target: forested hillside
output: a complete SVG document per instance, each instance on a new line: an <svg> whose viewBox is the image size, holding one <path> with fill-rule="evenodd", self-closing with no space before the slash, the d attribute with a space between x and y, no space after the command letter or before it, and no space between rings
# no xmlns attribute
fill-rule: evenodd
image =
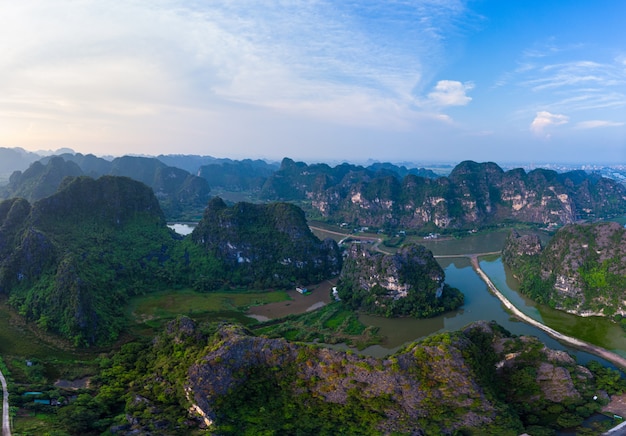
<svg viewBox="0 0 626 436"><path fill-rule="evenodd" d="M191 288L202 291L252 286L262 289L269 287L288 287L320 281L337 275L341 267L341 258L335 241L321 242L312 234L300 209L290 204L272 204L261 206L243 203L229 209L219 197L212 201L192 237L183 239L168 228L162 211L152 190L144 184L125 177L104 176L97 179L81 176L65 179L56 193L31 204L21 197L0 202L0 292L9 296L9 302L22 315L38 324L41 328L55 332L79 345L100 344L115 339L124 326L123 310L129 296L165 289Z"/></svg>
<svg viewBox="0 0 626 436"><path fill-rule="evenodd" d="M338 294L342 301L351 308L389 317L394 316L429 317L458 308L463 304L463 294L458 290L450 287L444 283L445 279L444 271L434 258L431 252L421 245L407 245L394 254L372 253L361 244L353 244L347 251L338 286Z"/></svg>
<svg viewBox="0 0 626 436"><path fill-rule="evenodd" d="M174 242L157 201L149 187L126 178L104 176L97 180L85 177L71 179L55 194L31 205L23 199L8 200L0 203L0 291L9 295L9 302L26 318L36 321L41 328L56 332L80 345L99 343L114 339L123 326L122 309L128 296L145 291L147 287L162 286L160 270L166 254Z"/></svg>
<svg viewBox="0 0 626 436"><path fill-rule="evenodd" d="M110 427L116 434L194 434L196 430L225 435L258 434L473 434L487 435L552 434L555 429L575 428L607 401L608 395L624 389L624 383L614 383L617 372L596 365L580 366L566 353L549 349L533 337L513 337L496 324L481 322L473 324L460 331L440 334L410 344L387 358L377 359L305 344L256 336L236 325L199 325L183 317L171 323L159 337L142 345L135 343L124 346L120 352L102 362L103 370L97 381L98 394L94 397L86 396L59 411L63 422L77 434L99 433Z"/></svg>
<svg viewBox="0 0 626 436"><path fill-rule="evenodd" d="M560 228L543 250L537 241L511 233L503 254L503 261L508 264L521 281L521 290L537 301L564 310L581 315L601 315L605 316L626 315L626 235L626 228L614 222L591 224L574 224Z"/></svg>
<svg viewBox="0 0 626 436"><path fill-rule="evenodd" d="M307 224L303 211L296 206L286 203L275 203L264 205L257 205L249 203L238 203L230 208L217 196L209 202L201 221L192 233L192 240L207 252L224 261L230 283L242 285L252 285L259 288L314 283L326 278L338 275L341 269L341 257L336 243L331 240L321 241L313 235Z"/></svg>

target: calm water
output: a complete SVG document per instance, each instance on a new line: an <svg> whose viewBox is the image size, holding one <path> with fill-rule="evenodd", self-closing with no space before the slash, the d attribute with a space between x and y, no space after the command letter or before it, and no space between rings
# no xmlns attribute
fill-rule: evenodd
<svg viewBox="0 0 626 436"><path fill-rule="evenodd" d="M502 293L518 307L524 313L566 335L575 337L613 351L618 354L626 357L626 335L623 329L608 319L600 317L580 317L537 304L516 292L518 288L518 283L507 268L503 267L502 261L498 258L492 261L480 261L481 267Z"/></svg>
<svg viewBox="0 0 626 436"><path fill-rule="evenodd" d="M363 353L379 357L392 353L405 343L436 333L461 329L470 323L480 320L494 320L513 334L536 336L550 348L565 350L576 356L580 364L592 360L597 360L606 365L612 365L591 354L575 350L558 342L540 330L511 317L504 309L500 301L489 292L487 286L473 270L467 258L438 259L445 271L447 283L461 290L465 296L465 304L461 309L438 317L423 320L411 319L390 319L367 315L359 316L364 324L377 326L386 340L383 344L367 348ZM525 313L565 334L596 344L622 355L626 356L626 336L621 328L608 320L597 317L585 318L579 317L536 304L516 292L518 284L514 277L505 268L499 256L493 256L480 262L481 267L503 294ZM428 247L437 255L447 255L455 253L468 253L496 251L501 249L507 234L503 231L489 234L473 236L462 240L429 241Z"/></svg>

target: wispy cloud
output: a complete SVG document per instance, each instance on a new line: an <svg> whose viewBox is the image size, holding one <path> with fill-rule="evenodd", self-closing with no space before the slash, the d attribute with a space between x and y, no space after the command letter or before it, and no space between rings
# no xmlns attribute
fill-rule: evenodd
<svg viewBox="0 0 626 436"><path fill-rule="evenodd" d="M574 61L563 63L545 65L535 69L533 78L522 82L522 85L530 88L534 91L541 91L568 87L589 86L594 86L612 87L626 84L626 78L623 73L615 64L605 64L586 60L584 61Z"/></svg>
<svg viewBox="0 0 626 436"><path fill-rule="evenodd" d="M462 0L409 0L397 3L310 1L271 2L241 0L202 2L170 0L127 2L77 2L69 8L54 0L3 3L0 9L0 109L40 112L42 100L50 102L46 111L56 112L55 102L66 101L66 112L98 118L113 115L124 116L163 112L173 108L213 111L232 104L292 112L349 123L369 123L378 119L387 122L393 113L401 120L411 116L414 89L423 86L424 77L432 75L431 65L437 65L444 34L454 27L466 10Z"/></svg>
<svg viewBox="0 0 626 436"><path fill-rule="evenodd" d="M545 111L538 112L530 125L530 130L536 135L541 137L550 138L550 133L546 132L546 129L552 126L556 126L566 124L569 122L569 117L565 115L561 114L555 114Z"/></svg>
<svg viewBox="0 0 626 436"><path fill-rule="evenodd" d="M585 121L577 123L575 127L578 129L591 129L609 127L617 127L624 126L626 123L622 122L609 121L605 120L588 120L590 121Z"/></svg>

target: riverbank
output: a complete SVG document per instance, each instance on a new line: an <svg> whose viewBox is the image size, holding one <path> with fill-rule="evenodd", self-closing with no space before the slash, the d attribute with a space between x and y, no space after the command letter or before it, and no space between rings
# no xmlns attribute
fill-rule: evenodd
<svg viewBox="0 0 626 436"><path fill-rule="evenodd" d="M533 319L522 312L507 299L495 286L481 268L479 264L477 255L470 256L470 258L473 268L479 276L487 285L489 289L515 317L535 327L540 329L550 336L557 340L600 357L614 364L623 370L626 370L626 358L605 349L578 339L563 334Z"/></svg>

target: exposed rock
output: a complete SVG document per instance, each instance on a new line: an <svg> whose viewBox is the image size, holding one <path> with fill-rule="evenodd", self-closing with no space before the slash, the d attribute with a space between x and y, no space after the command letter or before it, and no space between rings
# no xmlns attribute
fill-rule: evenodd
<svg viewBox="0 0 626 436"><path fill-rule="evenodd" d="M551 225L571 223L581 218L607 217L626 212L626 188L615 181L579 171L560 174L553 171L539 169L526 173L522 168L504 172L496 163L461 162L448 177L428 178L408 173L402 178L386 173L374 173L365 169L344 164L333 168L323 164L309 166L286 158L279 169L265 184L262 194L268 199L302 200L309 201L314 209L328 219L365 226L386 227L401 227L419 229L433 225L442 229L473 228L508 221L536 223Z"/></svg>
<svg viewBox="0 0 626 436"><path fill-rule="evenodd" d="M345 404L355 386L359 386L359 396L363 398L390 397L395 405L386 411L388 417L380 422L380 431L420 432L420 418L428 418L429 402L436 401L439 407L455 411L452 427L463 426L478 426L493 421L496 411L472 376L472 370L463 359L461 351L455 345L444 351L436 346L426 346L414 345L392 359L380 361L328 349L293 344L279 339L272 340L244 335L240 328L228 326L222 328L215 337L220 346L204 357L202 361L189 369L189 392L193 393L192 401L210 421L219 423L219 414L216 406L218 399L246 381L255 368L280 368L281 377L293 377L293 394L304 393L311 398L320 398L326 402ZM423 368L423 373L415 374L415 368ZM289 368L297 368L296 372L290 372Z"/></svg>
<svg viewBox="0 0 626 436"><path fill-rule="evenodd" d="M366 404L382 404L374 400L384 398L387 403L375 429L381 433L426 434L425 424L434 425L441 434L451 434L460 429L472 429L478 433L486 426L494 423L498 414L507 407L495 399L503 396L513 403L526 403L539 400L559 404L567 404L578 401L580 394L572 380L572 373L586 381L591 379L589 371L575 364L570 357L544 347L534 338L526 337L516 338L508 336L500 327L492 323L481 322L469 325L461 332L436 336L409 345L394 355L382 360L282 340L253 337L239 326L222 326L209 342L207 354L189 368L185 390L196 411L219 429L222 399L237 392L240 386L276 378L271 384L276 395L308 399L308 407L315 407L318 401L335 404L339 407L353 401L354 389L358 386L358 397ZM523 394L515 390L521 381L508 381L519 371L536 374L535 380L526 380L534 387ZM501 347L519 350L512 353L497 350ZM496 363L500 360L507 362L505 366ZM497 387L501 393L489 390Z"/></svg>
<svg viewBox="0 0 626 436"><path fill-rule="evenodd" d="M626 229L614 221L594 224L573 224L560 228L544 249L540 251L537 243L523 237L517 237L513 234L509 238L503 253L503 261L511 267L516 275L522 280L522 290L532 287L536 290L543 285L543 294L532 296L561 309L583 316L592 315L612 316L614 313L626 315Z"/></svg>
<svg viewBox="0 0 626 436"><path fill-rule="evenodd" d="M458 307L463 301L456 292L444 284L445 274L430 251L419 245L407 245L393 255L388 255L378 252L372 252L362 244L352 244L347 250L338 287L338 296L347 304L354 308L388 316L410 315L419 317L430 316Z"/></svg>

